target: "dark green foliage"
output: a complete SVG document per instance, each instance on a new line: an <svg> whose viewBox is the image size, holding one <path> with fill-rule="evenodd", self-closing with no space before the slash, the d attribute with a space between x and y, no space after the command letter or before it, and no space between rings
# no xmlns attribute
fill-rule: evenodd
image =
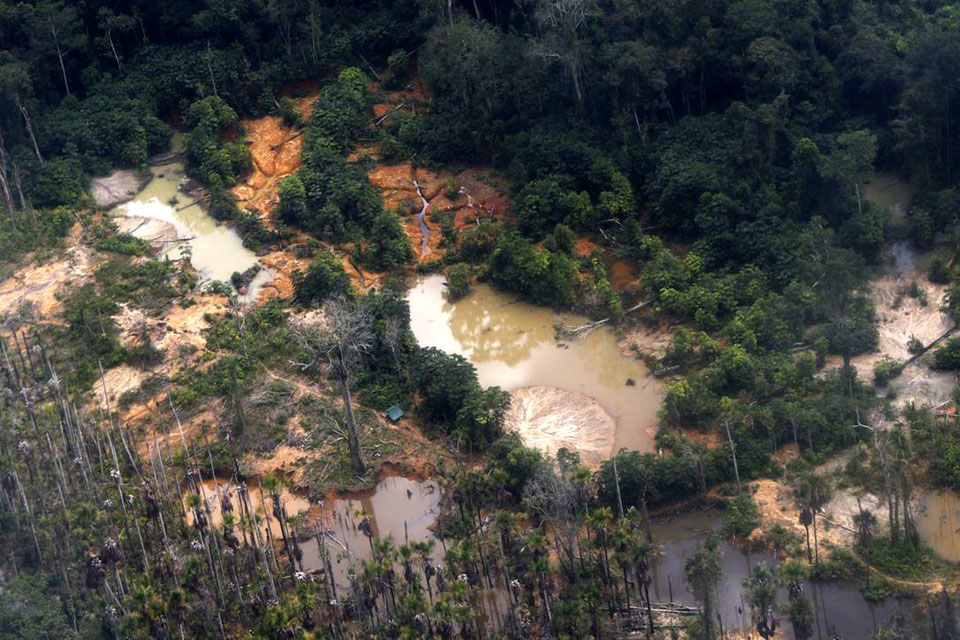
<svg viewBox="0 0 960 640"><path fill-rule="evenodd" d="M359 69L351 67L342 70L335 82L327 83L321 91L320 98L314 105L312 114L305 132L305 146L311 146L322 138L330 141L341 153L350 149L357 141L366 122L364 111L366 104L366 77Z"/></svg>
<svg viewBox="0 0 960 640"><path fill-rule="evenodd" d="M50 338L48 343L52 350L52 359L62 373L68 388L79 391L89 388L99 374L99 364L107 369L121 363L127 356L119 341L119 330L112 318L120 309L111 299L97 294L95 287L90 283L73 290L63 301L63 318L67 325L44 327Z"/></svg>
<svg viewBox="0 0 960 640"><path fill-rule="evenodd" d="M519 436L514 433L509 433L494 442L489 451L490 467L502 472L504 476L504 485L517 502L523 494L523 489L543 460L543 455L537 450L525 446Z"/></svg>
<svg viewBox="0 0 960 640"><path fill-rule="evenodd" d="M413 368L414 384L423 398L419 406L420 414L443 432L450 433L454 441L466 448L482 449L501 436L504 415L509 403L509 395L497 388L483 389L480 385L473 365L459 355L448 355L434 348L423 348L418 352Z"/></svg>
<svg viewBox="0 0 960 640"><path fill-rule="evenodd" d="M933 353L932 365L935 369L942 370L955 370L960 368L960 338L951 338L944 343L936 348Z"/></svg>
<svg viewBox="0 0 960 640"><path fill-rule="evenodd" d="M353 290L351 282L342 265L333 254L325 250L321 250L308 268L306 274L297 273L294 277L295 293L297 301L303 305L318 304L331 297L351 294Z"/></svg>
<svg viewBox="0 0 960 640"><path fill-rule="evenodd" d="M148 156L166 150L169 146L172 129L155 116L151 105L138 96L129 96L125 100L105 95L95 95L80 101L74 96L67 98L38 122L38 129L43 132L42 142L45 151L51 154L77 156L84 170L94 174L103 173L114 167L135 167L145 162Z"/></svg>
<svg viewBox="0 0 960 640"><path fill-rule="evenodd" d="M103 292L111 300L118 302L134 302L139 306L155 310L164 306L170 302L176 293L171 284L171 279L174 271L172 263L153 260L148 260L141 262L132 261L127 258L115 258L98 267L95 277Z"/></svg>
<svg viewBox="0 0 960 640"><path fill-rule="evenodd" d="M193 102L184 114L184 122L192 129L186 140L186 156L189 169L210 185L212 191L217 192L234 185L237 177L248 171L253 164L249 149L239 142L224 141L223 136L238 125L238 115L225 101L217 97L209 97ZM217 219L227 219L232 216L215 213L218 208L216 204L211 202L211 212Z"/></svg>
<svg viewBox="0 0 960 640"><path fill-rule="evenodd" d="M447 285L447 293L449 301L454 302L466 296L470 290L470 272L468 266L462 263L459 263L448 270L446 275Z"/></svg>
<svg viewBox="0 0 960 640"><path fill-rule="evenodd" d="M357 235L370 228L382 209L382 202L367 180L364 171L358 166L347 163L341 152L330 139L324 136L306 136L301 153L302 166L298 173L283 180L279 188L280 201L274 214L282 221L330 239L343 240L352 234Z"/></svg>
<svg viewBox="0 0 960 640"><path fill-rule="evenodd" d="M725 521L726 531L734 537L746 538L755 529L761 524L761 518L758 507L752 497L747 491L737 496L727 504Z"/></svg>
<svg viewBox="0 0 960 640"><path fill-rule="evenodd" d="M99 226L92 229L95 236L94 247L97 251L115 253L128 256L148 256L152 251L150 244L146 241L126 233L117 233L113 230L104 226Z"/></svg>
<svg viewBox="0 0 960 640"><path fill-rule="evenodd" d="M943 256L939 254L935 254L930 261L928 275L930 281L936 284L948 284L951 279L951 273L946 261Z"/></svg>
<svg viewBox="0 0 960 640"><path fill-rule="evenodd" d="M518 292L536 302L560 308L571 308L577 303L578 277L579 268L575 260L567 254L536 248L516 232L507 232L500 237L490 257L488 275L492 282L507 289Z"/></svg>
<svg viewBox="0 0 960 640"><path fill-rule="evenodd" d="M302 117L296 102L291 98L284 96L278 102L277 110L285 126L290 127L302 125Z"/></svg>
<svg viewBox="0 0 960 640"><path fill-rule="evenodd" d="M53 579L47 574L41 573L35 575L25 574L6 582L0 594L0 640L42 640L52 637L67 639L78 637L71 627L63 605L59 598L51 598L48 582Z"/></svg>
<svg viewBox="0 0 960 640"><path fill-rule="evenodd" d="M361 262L375 271L391 271L411 262L413 258L413 251L410 244L409 238L403 229L396 214L390 213L381 213L373 220L370 228L365 232L368 242L361 254Z"/></svg>
<svg viewBox="0 0 960 640"><path fill-rule="evenodd" d="M902 364L888 357L885 357L875 363L873 369L875 386L885 386L891 380L899 376L903 368Z"/></svg>
<svg viewBox="0 0 960 640"><path fill-rule="evenodd" d="M65 157L57 157L38 165L33 158L27 157L21 166L23 171L31 177L25 181L24 188L34 206L43 207L77 206L86 186L86 182L81 162L77 158Z"/></svg>

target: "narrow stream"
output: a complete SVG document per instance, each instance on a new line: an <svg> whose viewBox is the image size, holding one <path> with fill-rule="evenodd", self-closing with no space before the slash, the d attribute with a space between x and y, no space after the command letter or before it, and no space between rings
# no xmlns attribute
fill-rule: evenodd
<svg viewBox="0 0 960 640"><path fill-rule="evenodd" d="M184 163L181 159L150 167L152 178L133 200L117 206L109 213L116 218L131 218L127 225L133 235L161 244L157 256L178 259L189 256L191 263L198 273L202 282L217 280L230 284L231 275L236 272L242 273L259 263L256 255L244 246L241 238L231 227L217 222L205 209L183 190L187 183ZM262 267L240 298L246 302L253 302L264 285L270 282L272 274ZM171 149L176 152L183 148L183 134L175 134ZM157 238L157 227L167 230ZM145 225L142 221L157 221L151 225Z"/></svg>
<svg viewBox="0 0 960 640"><path fill-rule="evenodd" d="M422 235L421 246L420 251L422 257L429 253L429 239L430 231L425 221L425 217L429 206L429 203L422 193L419 183L414 179L413 183L415 187L416 191L422 202L422 207L419 213L416 215Z"/></svg>

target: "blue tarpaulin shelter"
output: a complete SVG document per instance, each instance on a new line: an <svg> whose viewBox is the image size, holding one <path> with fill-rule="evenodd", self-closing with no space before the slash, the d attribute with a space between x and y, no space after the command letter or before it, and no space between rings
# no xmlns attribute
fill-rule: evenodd
<svg viewBox="0 0 960 640"><path fill-rule="evenodd" d="M396 405L392 405L386 412L387 417L392 421L395 422L401 418L403 414L402 409Z"/></svg>

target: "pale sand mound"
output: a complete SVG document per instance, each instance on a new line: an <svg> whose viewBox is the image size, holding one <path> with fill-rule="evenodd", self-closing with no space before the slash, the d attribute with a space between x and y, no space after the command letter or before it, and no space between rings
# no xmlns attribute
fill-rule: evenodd
<svg viewBox="0 0 960 640"><path fill-rule="evenodd" d="M562 447L580 454L582 462L594 470L613 453L616 429L616 421L595 399L582 393L544 386L520 388L511 393L511 406L506 417L506 430L517 432L526 445L552 456Z"/></svg>
<svg viewBox="0 0 960 640"><path fill-rule="evenodd" d="M118 231L132 235L149 243L154 250L165 249L170 245L189 239L181 237L179 231L173 223L164 219L136 216L120 216L113 219Z"/></svg>
<svg viewBox="0 0 960 640"><path fill-rule="evenodd" d="M66 289L75 289L84 283L92 273L95 260L95 255L90 249L78 243L78 225L70 234L69 241L77 243L68 249L64 258L38 265L30 265L19 270L10 277L0 282L0 316L14 312L23 305L30 304L41 317L50 317L59 312L62 306L57 294Z"/></svg>
<svg viewBox="0 0 960 640"><path fill-rule="evenodd" d="M144 177L132 170L116 170L108 176L93 178L90 184L90 194L101 208L109 208L130 200L139 192L149 179L149 177Z"/></svg>

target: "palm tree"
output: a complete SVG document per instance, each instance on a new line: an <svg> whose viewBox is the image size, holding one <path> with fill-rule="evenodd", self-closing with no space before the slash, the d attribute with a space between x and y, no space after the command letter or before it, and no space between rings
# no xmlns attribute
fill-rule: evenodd
<svg viewBox="0 0 960 640"><path fill-rule="evenodd" d="M718 540L716 536L712 535L687 558L685 566L685 574L694 597L700 604L704 640L714 640L716 633L714 618L716 587L722 575L722 570L719 559L719 553L717 549Z"/></svg>
<svg viewBox="0 0 960 640"><path fill-rule="evenodd" d="M768 639L776 635L777 621L774 615L776 603L777 590L779 586L776 573L766 563L762 562L754 567L750 575L744 581L746 600L750 607L752 620L755 624L757 631L763 638Z"/></svg>
<svg viewBox="0 0 960 640"><path fill-rule="evenodd" d="M795 491L797 501L801 509L800 516L800 522L807 530L808 560L814 561L819 562L817 523L816 514L830 498L832 489L829 479L824 476L811 472L801 476ZM813 560L810 559L809 527L812 523L814 536Z"/></svg>
<svg viewBox="0 0 960 640"><path fill-rule="evenodd" d="M871 545L872 541L873 530L877 523L877 517L871 512L861 508L859 512L853 516L853 522L857 529L859 541L862 547L869 553L869 549Z"/></svg>
<svg viewBox="0 0 960 640"><path fill-rule="evenodd" d="M779 570L780 578L787 587L789 602L787 606L787 613L794 631L794 635L797 640L805 640L811 636L813 631L813 611L811 601L803 595L803 583L809 575L809 566L797 560L790 560L780 565Z"/></svg>

